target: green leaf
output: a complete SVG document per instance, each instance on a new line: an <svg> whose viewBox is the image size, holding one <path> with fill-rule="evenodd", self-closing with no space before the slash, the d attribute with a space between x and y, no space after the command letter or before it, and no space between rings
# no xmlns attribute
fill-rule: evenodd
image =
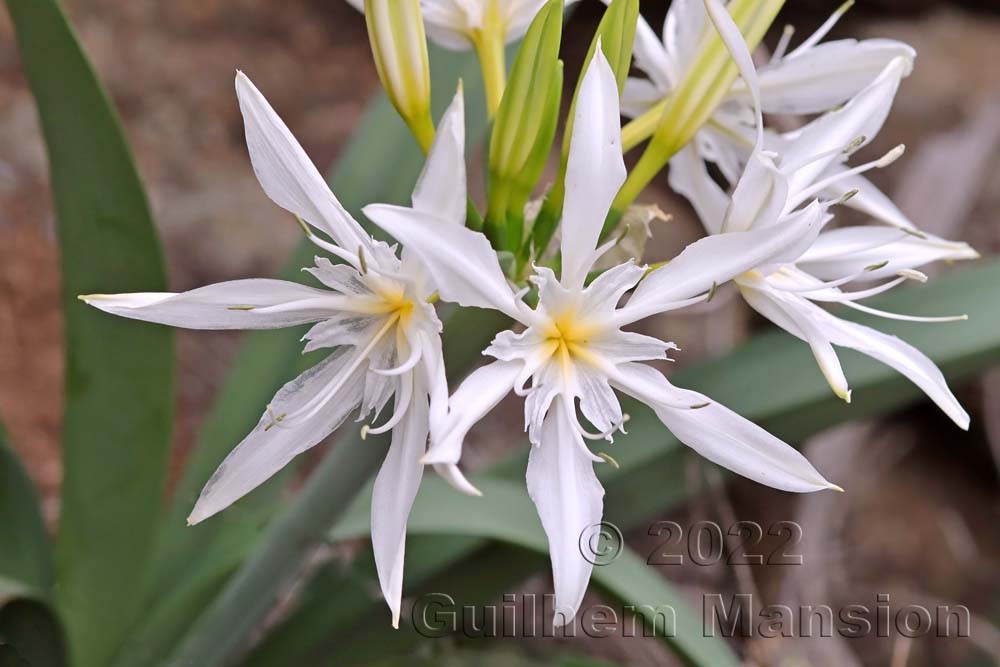
<svg viewBox="0 0 1000 667"><path fill-rule="evenodd" d="M176 650L172 652L167 664L177 666L226 664L243 646L246 639L274 606L283 587L288 585L325 533L348 509L350 502L376 472L385 454L388 436L371 437L366 441L355 433L330 451L285 513L276 520L263 541L205 612L198 617L193 627Z"/></svg>
<svg viewBox="0 0 1000 667"><path fill-rule="evenodd" d="M60 237L67 355L62 518L57 550L58 598L66 624L75 665L105 665L124 631L141 609L141 590L147 573L166 470L173 402L171 356L172 335L170 329L120 320L83 305L76 296L96 292L165 291L166 283L160 248L142 187L115 114L58 4L52 0L7 0L25 70L37 103L47 148Z"/></svg>
<svg viewBox="0 0 1000 667"><path fill-rule="evenodd" d="M423 481L408 522L408 534L476 536L500 541L544 554L548 554L548 543L523 484L480 477L473 482L483 493L483 498L457 498L454 490L439 477ZM700 616L667 581L631 550L626 547L611 564L593 568L592 581L609 594L631 606L649 622L654 622L656 611L671 608L676 616L676 636L664 637L690 664L717 667L737 665L738 661L726 644L717 638L704 636ZM348 515L330 534L334 540L368 536L370 529L368 510L369 498L362 494L356 501ZM461 595L461 591L444 591L450 594Z"/></svg>
<svg viewBox="0 0 1000 667"><path fill-rule="evenodd" d="M51 549L38 498L31 480L7 441L6 433L0 425L0 524L3 528L3 546L0 550L0 579L8 582L6 586L0 585L0 598L4 597L2 589L18 590L20 594L31 593L41 596L47 595L52 588L53 576Z"/></svg>

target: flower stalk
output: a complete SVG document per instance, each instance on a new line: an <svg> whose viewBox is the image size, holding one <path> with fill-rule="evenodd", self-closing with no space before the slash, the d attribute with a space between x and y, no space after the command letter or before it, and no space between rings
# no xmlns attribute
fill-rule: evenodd
<svg viewBox="0 0 1000 667"><path fill-rule="evenodd" d="M490 0L484 9L483 26L472 31L470 38L479 59L485 90L487 114L491 119L497 114L506 85L506 70L505 53L506 31L504 18L498 1Z"/></svg>
<svg viewBox="0 0 1000 667"><path fill-rule="evenodd" d="M695 60L672 95L623 128L623 150L636 145L649 136L649 144L613 203L603 231L605 235L610 232L642 191L678 151L685 146L708 119L723 100L738 76L738 70L721 38L713 31L708 31L702 37ZM785 0L765 0L761 2L746 0L733 0L728 9L751 51L760 43Z"/></svg>

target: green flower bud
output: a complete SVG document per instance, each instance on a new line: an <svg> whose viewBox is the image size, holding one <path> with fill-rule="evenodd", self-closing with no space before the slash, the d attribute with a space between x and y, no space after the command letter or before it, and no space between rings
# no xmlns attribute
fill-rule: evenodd
<svg viewBox="0 0 1000 667"><path fill-rule="evenodd" d="M404 120L425 152L429 151L434 135L434 128L430 113L430 100L431 88L426 38L419 0L364 0L364 10L374 59L381 82L391 102Z"/></svg>

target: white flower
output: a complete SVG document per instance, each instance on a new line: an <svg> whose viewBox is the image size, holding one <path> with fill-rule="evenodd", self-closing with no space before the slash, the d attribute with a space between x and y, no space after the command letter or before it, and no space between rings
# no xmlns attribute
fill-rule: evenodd
<svg viewBox="0 0 1000 667"><path fill-rule="evenodd" d="M794 49L785 53L792 32L787 31L768 63L758 71L760 102L765 113L812 114L826 111L852 98L885 71L886 65L895 60L900 65L897 70L900 78L908 74L916 53L909 45L895 40L883 39L820 41L851 4L846 2L815 32ZM699 40L709 28L703 0L673 0L666 16L661 41L640 15L634 47L635 63L649 78L629 77L622 96L622 114L631 118L640 116L667 98L692 66ZM754 146L752 97L746 83L738 79L726 98L683 151L671 161L671 178L700 159L715 163L729 183L736 183ZM884 195L863 177L857 176L847 189L856 188L860 191L848 204L894 223L907 220Z"/></svg>
<svg viewBox="0 0 1000 667"><path fill-rule="evenodd" d="M692 245L667 265L650 273L630 261L608 270L586 285L588 274L604 249L595 248L603 221L626 173L620 146L619 111L615 78L599 47L580 87L566 174L566 194L561 241L562 267L559 279L548 268L538 268L532 280L538 290L538 306L530 309L507 282L486 236L468 229L449 226L420 211L381 205L367 207L364 212L422 259L441 290L441 298L461 305L497 309L524 326L522 332L502 331L485 353L498 360L472 373L453 394L445 427L432 430L432 445L424 461L453 465L459 461L464 437L474 423L512 391L525 397L525 422L532 444L526 480L549 540L559 624L572 620L586 589L592 567L577 551L581 531L601 520L603 491L592 465L602 459L587 448L584 439L607 438L624 423L615 389L647 403L679 439L711 460L755 480L780 489L802 492L834 488L792 447L701 394L672 386L662 374L640 361L662 359L675 345L621 328L650 315L705 299L715 286L757 264L782 261L803 235L819 227L819 217L800 217L797 224L706 238ZM581 423L576 404L584 417L598 432L592 434ZM618 305L624 293L639 285L624 307Z"/></svg>
<svg viewBox="0 0 1000 667"><path fill-rule="evenodd" d="M756 311L809 344L823 373L835 393L849 403L851 393L833 345L849 347L888 364L914 382L962 428L968 428L969 418L953 395L939 369L921 352L898 338L834 316L816 303L835 303L890 318L918 321L951 321L965 317L924 318L899 315L870 308L856 302L886 291L908 279L926 280L916 268L934 260L975 258L977 253L965 243L951 242L919 232L904 218L892 220L897 226L858 226L830 230L815 236L803 236L798 255L783 263L766 262L734 278L741 294ZM896 58L867 86L842 108L825 114L780 142L781 154L763 151L764 137L758 128L757 145L730 198L710 177L703 162L690 152L679 156L683 166L670 179L676 190L688 197L708 231L723 237L734 233L785 226L816 210L822 211L823 225L832 218L829 207L857 193L863 171L888 165L902 153L901 145L877 160L849 169L843 164L849 155L872 139L886 118L901 77L910 66L906 58ZM761 128L756 76L746 46L730 21L728 35L724 29L728 15L717 11L712 14L739 66L756 111L757 127ZM842 284L891 278L880 285L852 291L840 290Z"/></svg>
<svg viewBox="0 0 1000 667"><path fill-rule="evenodd" d="M472 50L484 30L497 29L504 43L509 43L523 37L535 16L548 0L420 0L426 32L429 37L442 47L453 50ZM364 11L364 0L347 0L350 4L360 11ZM566 5L577 0L565 0Z"/></svg>
<svg viewBox="0 0 1000 667"><path fill-rule="evenodd" d="M197 524L232 504L273 475L297 455L323 441L356 407L374 419L394 396L393 415L368 433L392 431L391 446L375 481L372 505L372 537L381 587L398 625L406 521L421 479L430 423L445 416L447 397L440 340L441 324L430 304L435 288L432 280L407 251L398 258L393 248L369 236L340 204L295 138L249 79L238 72L236 84L252 165L264 190L274 202L334 241L330 243L309 231L309 238L319 247L344 261L337 265L322 257L308 271L327 289L319 289L281 280L255 279L226 282L181 293L149 293L81 296L96 308L125 317L194 329L268 329L315 323L304 337L306 350L337 348L330 355L279 390L251 433L226 458L204 488L188 521ZM463 225L465 216L464 169L451 162L464 143L463 105L460 90L441 122L429 159L412 195L415 209L435 211L444 224ZM472 491L455 466L438 466L439 471L454 484Z"/></svg>

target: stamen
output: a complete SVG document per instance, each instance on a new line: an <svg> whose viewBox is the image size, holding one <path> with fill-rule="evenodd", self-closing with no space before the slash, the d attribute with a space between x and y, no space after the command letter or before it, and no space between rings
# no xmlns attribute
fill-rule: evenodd
<svg viewBox="0 0 1000 667"><path fill-rule="evenodd" d="M392 429L401 421L408 411L413 393L413 380L407 377L402 382L396 402L397 407L393 415L384 423L380 426L374 428L368 427L364 434L382 434Z"/></svg>
<svg viewBox="0 0 1000 667"><path fill-rule="evenodd" d="M250 305L239 305L237 306L231 306L227 307L227 310L238 311L248 311L253 310L257 307Z"/></svg>
<svg viewBox="0 0 1000 667"><path fill-rule="evenodd" d="M837 182L847 177L860 174L874 168L882 168L891 164L903 154L905 146L900 144L878 159L834 174L824 179L815 182L809 187L797 194L798 202L807 199ZM842 203L857 194L857 190L853 190L843 195L838 203Z"/></svg>
<svg viewBox="0 0 1000 667"><path fill-rule="evenodd" d="M883 268L889 264L889 260L884 260L884 261L876 264L870 265L864 268L864 272L871 272L879 270Z"/></svg>
<svg viewBox="0 0 1000 667"><path fill-rule="evenodd" d="M914 269L900 269L897 273L899 276L922 283L926 283L928 280L928 276L922 272Z"/></svg>
<svg viewBox="0 0 1000 667"><path fill-rule="evenodd" d="M708 303L712 301L716 294L718 287L717 282L713 281L712 285L704 302Z"/></svg>
<svg viewBox="0 0 1000 667"><path fill-rule="evenodd" d="M620 469L620 466L616 460L605 452L597 452L597 456L598 456L606 462L612 465L615 469Z"/></svg>
<svg viewBox="0 0 1000 667"><path fill-rule="evenodd" d="M397 376L412 370L420 361L422 354L422 348L420 344L412 345L411 353L405 362L393 368L386 369L370 368L371 371L379 375L386 376Z"/></svg>
<svg viewBox="0 0 1000 667"><path fill-rule="evenodd" d="M770 64L776 64L780 62L784 56L795 31L794 25L786 24L783 29L781 37L770 59Z"/></svg>
<svg viewBox="0 0 1000 667"><path fill-rule="evenodd" d="M363 247L359 245L357 256L360 263L360 270L363 275L367 274L368 270Z"/></svg>
<svg viewBox="0 0 1000 667"><path fill-rule="evenodd" d="M849 155L854 152L867 141L867 136L861 135L852 140L842 147L832 149L805 157L799 162L781 165L781 171L787 174L792 173L818 161L839 155Z"/></svg>
<svg viewBox="0 0 1000 667"><path fill-rule="evenodd" d="M308 226L302 219L302 218L295 214L295 219L300 227L307 237L312 238L313 234Z"/></svg>
<svg viewBox="0 0 1000 667"><path fill-rule="evenodd" d="M826 36L839 20L851 7L854 3L854 0L847 0L808 38L793 51L788 57L793 57L799 53L810 48L819 42L822 38Z"/></svg>
<svg viewBox="0 0 1000 667"><path fill-rule="evenodd" d="M864 299L887 291L907 280L907 278L901 276L880 285L864 290L860 290L852 292L834 292L830 294L818 294L806 297L814 301L833 302L846 302Z"/></svg>
<svg viewBox="0 0 1000 667"><path fill-rule="evenodd" d="M931 323L938 323L960 321L968 320L968 315L964 314L956 316L928 317L913 316L894 313L873 308L849 301L844 303L844 305L860 311L894 320L918 322Z"/></svg>
<svg viewBox="0 0 1000 667"><path fill-rule="evenodd" d="M279 415L274 415L273 411L270 405L267 405L267 414L271 417L271 421L264 429L265 432L269 430L276 425L280 425L282 421L287 417L287 413L283 413Z"/></svg>
<svg viewBox="0 0 1000 667"><path fill-rule="evenodd" d="M898 228L906 234L922 240L929 240L929 237L924 233L914 228L902 227Z"/></svg>

